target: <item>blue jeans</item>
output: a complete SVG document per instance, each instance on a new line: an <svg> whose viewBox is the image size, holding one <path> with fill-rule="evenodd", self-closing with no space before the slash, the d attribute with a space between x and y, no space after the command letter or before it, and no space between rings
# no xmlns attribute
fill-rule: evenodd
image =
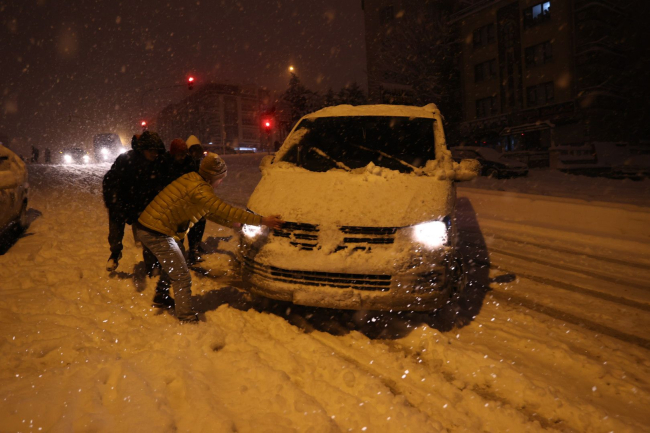
<svg viewBox="0 0 650 433"><path fill-rule="evenodd" d="M162 267L163 273L160 279L168 278L171 284L175 301L175 309L176 315L179 320L185 320L194 318L196 314L192 306L191 293L191 276L184 257L183 251L177 242L171 237L145 228L138 223L134 225L138 238L142 243L156 258Z"/></svg>

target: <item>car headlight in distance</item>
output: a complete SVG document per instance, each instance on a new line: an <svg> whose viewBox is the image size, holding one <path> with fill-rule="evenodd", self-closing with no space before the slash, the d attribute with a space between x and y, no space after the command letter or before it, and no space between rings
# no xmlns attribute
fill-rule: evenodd
<svg viewBox="0 0 650 433"><path fill-rule="evenodd" d="M119 153L121 154L127 152L127 149L124 147L120 147Z"/></svg>
<svg viewBox="0 0 650 433"><path fill-rule="evenodd" d="M253 239L262 233L262 229L263 230L261 226L257 226L244 224L242 227L242 232L244 236L250 239Z"/></svg>
<svg viewBox="0 0 650 433"><path fill-rule="evenodd" d="M429 248L434 249L444 246L448 241L448 231L447 224L443 221L431 221L413 226L413 235L416 242L420 243Z"/></svg>
<svg viewBox="0 0 650 433"><path fill-rule="evenodd" d="M65 163L72 163L73 159L71 155L68 154L64 154L63 158Z"/></svg>
<svg viewBox="0 0 650 433"><path fill-rule="evenodd" d="M101 154L105 156L108 156L110 152L109 151L108 149L104 148L101 149Z"/></svg>
<svg viewBox="0 0 650 433"><path fill-rule="evenodd" d="M82 157L84 163L88 163L90 161L90 157L88 155L84 155L83 158Z"/></svg>

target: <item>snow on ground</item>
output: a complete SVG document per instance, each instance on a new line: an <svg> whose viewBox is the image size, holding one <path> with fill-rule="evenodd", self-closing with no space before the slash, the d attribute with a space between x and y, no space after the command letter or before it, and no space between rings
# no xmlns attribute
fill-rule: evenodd
<svg viewBox="0 0 650 433"><path fill-rule="evenodd" d="M458 309L451 308L436 315L350 312L309 308L252 298L240 289L231 265L238 243L231 230L209 223L206 234L207 262L194 272L194 301L206 320L196 326L180 326L172 315L150 309L154 283L141 275L140 256L127 232L125 254L117 276L110 278L103 269L108 255L106 215L100 199L101 178L108 166L70 167L31 166L31 227L0 259L0 431L235 431L242 432L329 431L386 432L423 431L514 432L547 430L597 432L650 431L650 356L648 208L598 203L627 197L625 203L640 204L646 199L628 191L628 182L607 180L611 193L598 196L586 181L573 188L573 199L544 198L559 191L565 175L548 173L548 185L534 187L535 196L517 194L526 188L509 180L495 180L493 190L506 189L516 193L481 191L476 183L459 188L459 220L465 253L472 261L472 288ZM229 175L220 190L222 198L243 206L258 180L259 155L228 156Z"/></svg>
<svg viewBox="0 0 650 433"><path fill-rule="evenodd" d="M569 174L546 168L547 169L530 169L528 176L515 178L499 179L492 179L482 176L463 184L461 188L465 187L532 194L548 196L578 198L588 201L601 201L632 204L650 207L650 179L636 181L629 179L611 179L603 177L597 177Z"/></svg>

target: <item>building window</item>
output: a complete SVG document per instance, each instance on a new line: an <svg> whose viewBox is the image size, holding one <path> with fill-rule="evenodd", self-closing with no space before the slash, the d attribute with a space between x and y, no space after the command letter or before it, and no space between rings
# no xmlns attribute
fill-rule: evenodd
<svg viewBox="0 0 650 433"><path fill-rule="evenodd" d="M527 87L527 106L530 107L545 105L549 104L554 102L554 82L548 82L533 86Z"/></svg>
<svg viewBox="0 0 650 433"><path fill-rule="evenodd" d="M525 57L526 67L532 67L549 63L552 59L552 45L550 41L548 41L529 47L525 48Z"/></svg>
<svg viewBox="0 0 650 433"><path fill-rule="evenodd" d="M477 28L473 33L473 44L475 48L482 47L495 42L495 27L493 23Z"/></svg>
<svg viewBox="0 0 650 433"><path fill-rule="evenodd" d="M551 2L547 1L535 5L530 8L524 9L524 27L529 28L539 24L546 21L550 20Z"/></svg>
<svg viewBox="0 0 650 433"><path fill-rule="evenodd" d="M490 116L498 114L496 96L490 96L492 97L483 98L476 101L476 117L481 118Z"/></svg>
<svg viewBox="0 0 650 433"><path fill-rule="evenodd" d="M496 68L496 59L491 59L491 60L484 62L475 65L475 82L480 82L492 78L496 77L497 73Z"/></svg>
<svg viewBox="0 0 650 433"><path fill-rule="evenodd" d="M394 7L392 6L388 6L383 8L379 10L380 25L383 26L390 25L388 24L392 23L395 18Z"/></svg>

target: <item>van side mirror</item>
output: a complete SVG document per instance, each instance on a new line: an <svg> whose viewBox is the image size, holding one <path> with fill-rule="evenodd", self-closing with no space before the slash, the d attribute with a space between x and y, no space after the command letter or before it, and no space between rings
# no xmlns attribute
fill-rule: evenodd
<svg viewBox="0 0 650 433"><path fill-rule="evenodd" d="M475 159L462 159L455 168L455 181L468 181L472 180L477 177L480 173L481 169L481 165L479 161Z"/></svg>
<svg viewBox="0 0 650 433"><path fill-rule="evenodd" d="M262 159L259 166L260 171L261 171L267 168L272 164L274 159L274 155L267 155L262 158Z"/></svg>

